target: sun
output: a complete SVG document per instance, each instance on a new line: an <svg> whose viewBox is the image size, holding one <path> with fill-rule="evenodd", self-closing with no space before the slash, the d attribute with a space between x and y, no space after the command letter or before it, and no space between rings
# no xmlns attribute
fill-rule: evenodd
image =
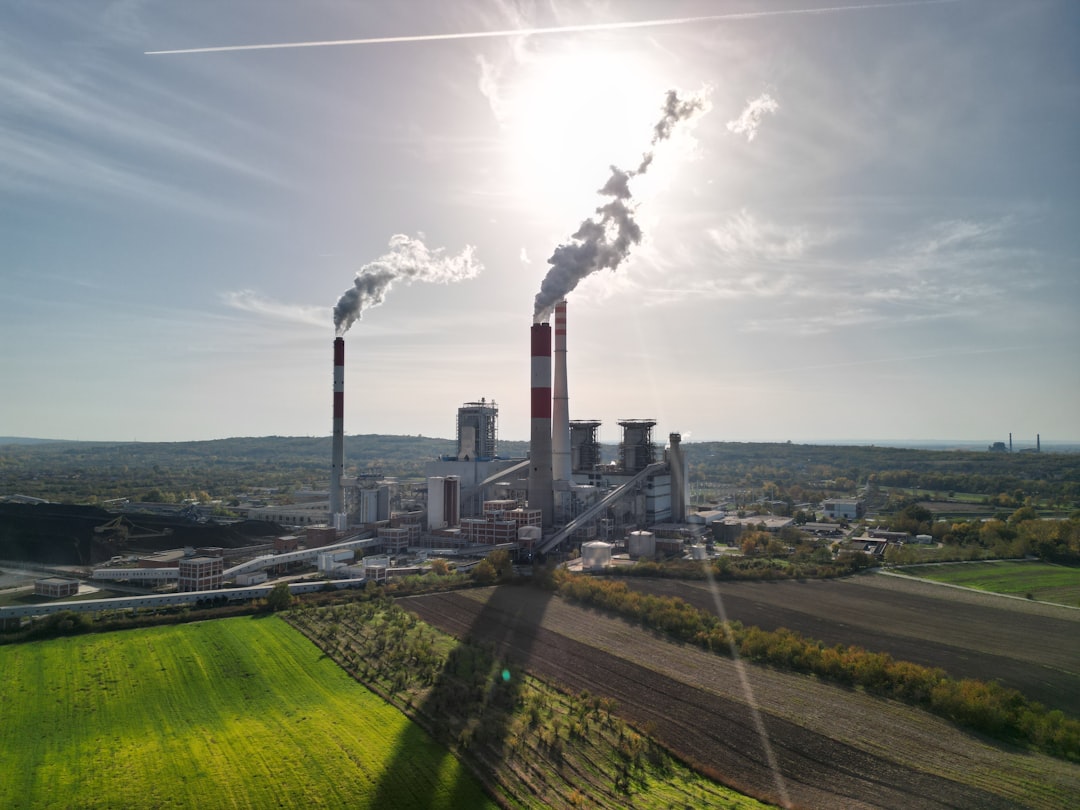
<svg viewBox="0 0 1080 810"><path fill-rule="evenodd" d="M633 169L647 150L664 92L641 57L628 51L578 47L531 55L520 64L505 89L504 130L509 139L512 171L532 199L557 211L570 208L586 215L597 202L596 192L610 174L610 165Z"/></svg>

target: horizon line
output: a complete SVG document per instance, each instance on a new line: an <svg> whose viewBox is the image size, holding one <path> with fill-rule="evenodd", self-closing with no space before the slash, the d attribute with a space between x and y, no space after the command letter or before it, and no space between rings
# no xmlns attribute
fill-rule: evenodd
<svg viewBox="0 0 1080 810"><path fill-rule="evenodd" d="M765 444L838 445L864 446L908 444L956 444L971 445L996 442L1004 440L989 438L885 438L880 437L862 438L843 437L829 438L825 437L778 439L754 438L692 438L683 440L683 445L711 443L739 444L744 443ZM261 436L243 435L195 439L76 439L27 436L0 436L0 445L22 443L147 444L180 444L249 439L307 439L318 440L331 438L331 434L320 435L302 434L266 434ZM454 444L456 440L451 437L429 436L407 433L345 433L346 437L357 438L367 436L444 441ZM1049 445L1080 445L1080 438L1070 439L1051 438ZM1028 443L1026 439L1013 442L1023 449L1036 447L1035 442ZM499 441L528 444L530 440L499 437ZM600 444L617 445L617 441L609 442L601 441ZM1037 434L1043 447L1049 444Z"/></svg>

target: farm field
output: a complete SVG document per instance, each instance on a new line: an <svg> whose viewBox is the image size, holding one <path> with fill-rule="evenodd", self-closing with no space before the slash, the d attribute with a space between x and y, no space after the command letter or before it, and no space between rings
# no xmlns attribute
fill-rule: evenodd
<svg viewBox="0 0 1080 810"><path fill-rule="evenodd" d="M942 668L955 677L996 680L1049 707L1059 709L1074 717L1080 716L1080 610L940 586L908 577L872 573L834 580L763 582L718 582L716 595L707 582L621 577L633 589L664 596L677 596L715 615L718 595L727 619L769 630L785 627L830 645L856 645L926 666ZM942 567L963 568L966 564Z"/></svg>
<svg viewBox="0 0 1080 810"><path fill-rule="evenodd" d="M455 635L488 643L532 673L568 688L616 699L619 714L650 733L682 759L741 791L775 803L802 807L967 808L1070 808L1080 791L1080 766L987 741L926 713L901 704L819 682L814 679L747 665L685 645L678 645L624 621L600 615L533 588L505 587L404 598L399 603L427 622Z"/></svg>
<svg viewBox="0 0 1080 810"><path fill-rule="evenodd" d="M1072 606L1080 606L1080 569L1037 561L989 561L976 563L912 566L899 569L906 575L1003 594L1028 597L1037 600Z"/></svg>
<svg viewBox="0 0 1080 810"><path fill-rule="evenodd" d="M721 810L763 810L765 805L695 772L613 713L610 701L589 693L563 691L522 671L520 667L494 654L488 644L454 638L418 620L416 616L389 600L373 599L319 606L303 605L285 614L285 618L353 676L384 697L462 757L503 807L519 810L572 810L576 808L660 810L693 807Z"/></svg>
<svg viewBox="0 0 1080 810"><path fill-rule="evenodd" d="M431 740L394 708L353 680L305 638L276 617L228 619L13 645L0 648L0 712L0 759L5 765L0 785L0 808L87 808L444 807L496 807L455 757ZM386 769L392 759L399 767Z"/></svg>

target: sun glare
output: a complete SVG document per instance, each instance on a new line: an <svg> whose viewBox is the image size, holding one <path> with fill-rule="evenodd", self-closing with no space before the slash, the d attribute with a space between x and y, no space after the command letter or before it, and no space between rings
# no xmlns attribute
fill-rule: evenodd
<svg viewBox="0 0 1080 810"><path fill-rule="evenodd" d="M507 114L503 124L513 141L513 170L533 198L558 213L566 209L586 216L597 203L596 190L606 181L612 164L624 169L635 167L648 149L664 92L649 75L640 58L625 52L585 49L535 55L520 67L515 81L506 90Z"/></svg>

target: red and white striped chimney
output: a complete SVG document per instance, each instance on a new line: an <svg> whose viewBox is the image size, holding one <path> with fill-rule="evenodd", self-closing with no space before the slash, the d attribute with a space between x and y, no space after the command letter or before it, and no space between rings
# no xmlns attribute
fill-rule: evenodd
<svg viewBox="0 0 1080 810"><path fill-rule="evenodd" d="M528 508L541 510L542 526L546 528L553 526L554 508L552 477L552 422L551 417L552 401L551 378L551 327L546 322L532 325L531 334L531 416L530 469L528 483Z"/></svg>
<svg viewBox="0 0 1080 810"><path fill-rule="evenodd" d="M554 364L552 430L553 476L555 481L572 481L572 476L568 396L567 367L567 324L566 311L567 303L565 299L556 304L554 312Z"/></svg>
<svg viewBox="0 0 1080 810"><path fill-rule="evenodd" d="M344 512L344 489L342 483L344 460L343 438L344 394L344 337L337 337L334 341L333 406L332 435L332 455L329 508L331 525L335 524L336 516Z"/></svg>

